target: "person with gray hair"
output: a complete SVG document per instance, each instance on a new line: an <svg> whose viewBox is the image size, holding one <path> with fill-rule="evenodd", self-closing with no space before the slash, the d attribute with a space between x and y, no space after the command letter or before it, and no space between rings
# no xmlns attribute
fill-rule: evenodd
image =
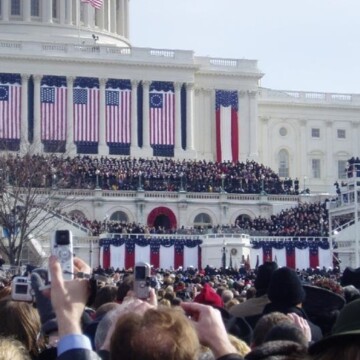
<svg viewBox="0 0 360 360"><path fill-rule="evenodd" d="M224 289L221 295L224 305L225 303L226 305L226 303L234 298L234 295L232 291L228 289Z"/></svg>

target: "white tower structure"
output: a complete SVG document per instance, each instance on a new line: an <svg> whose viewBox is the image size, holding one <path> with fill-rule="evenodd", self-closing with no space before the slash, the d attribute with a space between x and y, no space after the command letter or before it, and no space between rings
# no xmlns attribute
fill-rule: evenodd
<svg viewBox="0 0 360 360"><path fill-rule="evenodd" d="M1 0L1 37L3 40L35 42L73 44L110 44L125 47L129 47L129 0L105 0L101 9L96 9L88 4L77 0Z"/></svg>

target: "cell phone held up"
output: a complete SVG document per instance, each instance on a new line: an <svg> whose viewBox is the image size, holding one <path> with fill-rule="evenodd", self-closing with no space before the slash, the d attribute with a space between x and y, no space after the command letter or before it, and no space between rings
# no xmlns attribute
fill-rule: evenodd
<svg viewBox="0 0 360 360"><path fill-rule="evenodd" d="M51 241L51 254L57 257L57 258L60 263L62 270L64 280L71 280L74 278L73 257L73 240L71 231L67 230L56 230L53 235Z"/></svg>
<svg viewBox="0 0 360 360"><path fill-rule="evenodd" d="M137 298L142 299L146 299L149 297L150 287L150 276L151 268L149 264L144 262L138 262L135 264L134 279L134 291Z"/></svg>

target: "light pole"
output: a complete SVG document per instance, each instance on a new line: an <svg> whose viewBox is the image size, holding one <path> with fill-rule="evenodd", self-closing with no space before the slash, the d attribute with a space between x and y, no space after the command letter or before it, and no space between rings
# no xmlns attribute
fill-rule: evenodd
<svg viewBox="0 0 360 360"><path fill-rule="evenodd" d="M303 194L306 194L306 184L307 176L304 176L303 179Z"/></svg>
<svg viewBox="0 0 360 360"><path fill-rule="evenodd" d="M99 183L99 179L100 171L98 168L95 172L96 178L96 188L94 189L98 190L101 190Z"/></svg>
<svg viewBox="0 0 360 360"><path fill-rule="evenodd" d="M261 176L261 190L260 195L262 196L266 196L267 194L265 190L264 189L264 184L265 176L263 173Z"/></svg>
<svg viewBox="0 0 360 360"><path fill-rule="evenodd" d="M357 171L354 171L354 193L355 191L354 198L355 202L354 206L355 210L355 220L354 224L355 228L355 267L358 268L360 264L359 257L359 243L358 224L358 204L359 198L358 194L357 177ZM357 166L359 166L359 164L354 164L354 166L357 170Z"/></svg>
<svg viewBox="0 0 360 360"><path fill-rule="evenodd" d="M226 245L227 245L225 241L223 242L222 253L222 268L225 269L226 267Z"/></svg>
<svg viewBox="0 0 360 360"><path fill-rule="evenodd" d="M142 183L142 173L140 170L138 173L138 191L142 191L143 190Z"/></svg>
<svg viewBox="0 0 360 360"><path fill-rule="evenodd" d="M321 236L323 236L323 229L324 223L324 219L321 217L320 220L320 228ZM319 215L321 216L323 215Z"/></svg>
<svg viewBox="0 0 360 360"><path fill-rule="evenodd" d="M182 171L180 174L180 192L184 192L183 182L183 178L184 174Z"/></svg>
<svg viewBox="0 0 360 360"><path fill-rule="evenodd" d="M51 169L52 177L52 189L56 190L55 189L57 188L57 183L56 185L57 179L56 170L53 166Z"/></svg>
<svg viewBox="0 0 360 360"><path fill-rule="evenodd" d="M224 183L226 176L226 174L222 173L221 176L221 193L226 193L225 189L224 188Z"/></svg>

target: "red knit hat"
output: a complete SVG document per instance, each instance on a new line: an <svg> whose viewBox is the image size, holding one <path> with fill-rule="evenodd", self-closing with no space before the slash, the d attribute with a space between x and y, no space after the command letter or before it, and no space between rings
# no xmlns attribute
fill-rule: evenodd
<svg viewBox="0 0 360 360"><path fill-rule="evenodd" d="M205 283L200 293L195 297L194 302L200 303L202 304L215 306L219 307L223 307L224 305L223 300L208 283Z"/></svg>

